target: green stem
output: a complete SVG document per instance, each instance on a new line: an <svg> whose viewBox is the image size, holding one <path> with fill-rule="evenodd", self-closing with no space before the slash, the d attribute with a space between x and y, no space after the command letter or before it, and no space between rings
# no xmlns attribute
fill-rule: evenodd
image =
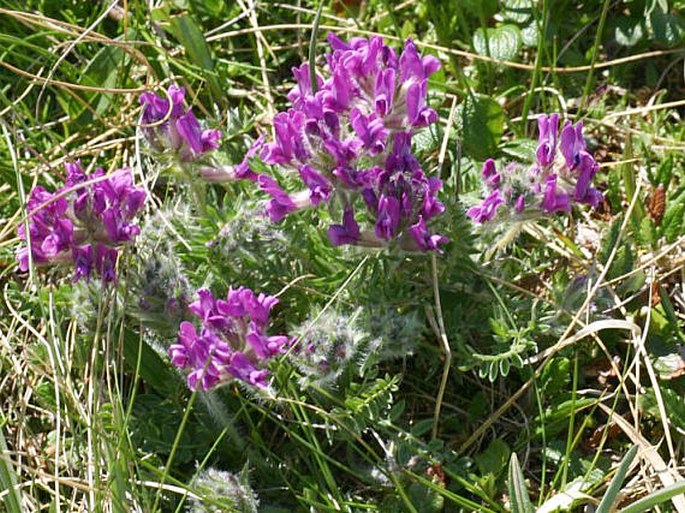
<svg viewBox="0 0 685 513"><path fill-rule="evenodd" d="M312 95L316 94L318 88L316 72L316 47L318 35L321 16L324 5L324 1L321 1L317 10L313 23L310 41L308 57L309 68L311 85Z"/></svg>
<svg viewBox="0 0 685 513"><path fill-rule="evenodd" d="M580 113L584 110L587 99L592 83L593 75L597 57L598 49L600 44L603 31L610 3L610 0L604 0L602 11L599 22L599 24L592 50L591 68L587 76L583 91L583 94L578 111Z"/></svg>
<svg viewBox="0 0 685 513"><path fill-rule="evenodd" d="M528 115L533 99L533 93L538 84L539 79L541 74L542 60L544 49L545 36L547 28L548 8L548 0L543 0L542 19L542 23L538 23L538 28L539 32L538 39L535 62L535 67L531 81L529 93L525 98L522 113L522 127L525 133L525 131Z"/></svg>
<svg viewBox="0 0 685 513"><path fill-rule="evenodd" d="M194 390L191 396L178 429L166 464L160 482L163 486L169 473L169 472L183 433L191 412L193 404L197 395L197 390ZM156 494L154 503L151 511L156 513L161 495L162 487L160 487Z"/></svg>

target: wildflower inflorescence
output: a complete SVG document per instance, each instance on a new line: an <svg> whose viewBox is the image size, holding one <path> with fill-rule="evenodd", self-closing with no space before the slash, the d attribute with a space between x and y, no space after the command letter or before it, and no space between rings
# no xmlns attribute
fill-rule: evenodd
<svg viewBox="0 0 685 513"><path fill-rule="evenodd" d="M278 299L261 293L257 295L250 289L242 287L236 289L230 288L226 299L216 299L208 289L198 290L199 299L188 306L189 310L203 321L199 333L193 324L187 321L182 322L179 329L178 342L169 348L170 359L176 367L189 371L187 382L189 388L207 390L221 383L237 378L249 384L262 388L267 386L268 371L265 367L266 362L276 355L283 353L292 342L287 336L281 335L270 336L266 334L271 309L278 303Z"/></svg>
<svg viewBox="0 0 685 513"><path fill-rule="evenodd" d="M169 151L177 156L181 162L190 162L219 147L221 132L215 129L202 129L199 122L191 109L185 110L183 105L185 97L185 89L172 84L167 91L167 98L159 96L151 92L143 93L140 97L140 102L143 108L141 121L144 125L143 132L151 147L158 152Z"/></svg>
<svg viewBox="0 0 685 513"><path fill-rule="evenodd" d="M306 188L296 193L287 193L273 177L264 174L250 176L271 198L265 210L273 222L278 222L292 212L334 200L341 205L341 223L330 226L328 236L333 245L353 244L383 247L396 240L401 249L417 251L441 251L440 246L447 242L446 237L430 233L426 222L444 211L444 206L436 199L443 183L437 178L427 177L411 150L411 140L415 130L437 121L437 112L426 106L427 78L441 66L434 56L421 57L412 41L408 39L400 56L379 37L354 38L348 43L330 33L328 39L333 51L326 56L329 74L328 79L316 74L316 86L312 87L309 65L305 63L292 70L298 85L287 95L293 106L274 117L275 140L265 144L259 141L252 151L261 146L260 157L265 163L295 169ZM362 204L373 230L361 230L359 209Z"/></svg>
<svg viewBox="0 0 685 513"><path fill-rule="evenodd" d="M141 229L132 221L145 202L146 194L142 189L133 187L131 169L124 168L107 175L102 168L87 176L78 162L66 164L67 177L65 185L52 194L39 185L31 191L27 202L28 220L28 234L23 223L19 228L19 235L22 240L30 240L29 246L21 248L17 254L20 270L24 272L29 269L29 256L35 265L73 262L75 266L74 283L81 278L89 279L94 269L101 277L104 284L116 281L116 266L121 245L133 241Z"/></svg>
<svg viewBox="0 0 685 513"><path fill-rule="evenodd" d="M599 167L587 150L582 133L582 123L573 124L567 120L559 133L559 114L538 117L539 137L535 161L529 168L516 163L508 164L502 172L497 172L494 159L488 159L484 164L482 170L482 178L487 195L482 203L469 209L467 213L476 223L484 223L505 217L524 218L553 213L559 211L570 211L572 202L584 203L595 207L604 200L602 194L590 184Z"/></svg>

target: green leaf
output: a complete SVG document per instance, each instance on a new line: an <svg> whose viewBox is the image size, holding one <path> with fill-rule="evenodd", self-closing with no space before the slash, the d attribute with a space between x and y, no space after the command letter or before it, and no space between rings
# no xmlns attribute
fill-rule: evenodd
<svg viewBox="0 0 685 513"><path fill-rule="evenodd" d="M627 47L631 47L638 43L643 38L645 30L644 23L644 18L638 19L631 17L621 17L616 20L615 25L614 38L619 45Z"/></svg>
<svg viewBox="0 0 685 513"><path fill-rule="evenodd" d="M511 504L511 509L512 513L533 513L534 510L529 497L524 478L516 453L512 453L509 468L508 483L508 487Z"/></svg>
<svg viewBox="0 0 685 513"><path fill-rule="evenodd" d="M124 362L129 371L135 371L138 361L140 361L139 373L141 378L148 384L155 388L161 394L165 394L170 395L176 393L181 381L177 373L173 372L170 368L169 364L161 359L158 353L151 348L148 344L141 340L141 336L130 330L126 330L123 339L123 346Z"/></svg>
<svg viewBox="0 0 685 513"><path fill-rule="evenodd" d="M407 489L410 501L414 505L420 505L420 511L428 513L437 513L443 511L444 507L444 497L432 489L419 483L412 483Z"/></svg>
<svg viewBox="0 0 685 513"><path fill-rule="evenodd" d="M655 39L659 42L668 46L674 46L682 43L685 36L685 24L682 17L678 17L670 12L666 3L666 6L658 5L652 10L649 20L654 34Z"/></svg>
<svg viewBox="0 0 685 513"><path fill-rule="evenodd" d="M648 511L654 511L656 506L678 495L685 493L685 480L683 480L656 491L637 501L620 511L619 513L640 513ZM602 513L598 511L597 513Z"/></svg>
<svg viewBox="0 0 685 513"><path fill-rule="evenodd" d="M456 116L456 123L461 132L465 151L474 158L484 160L493 155L502 136L504 128L504 113L500 105L494 99L484 96L471 96L458 106Z"/></svg>
<svg viewBox="0 0 685 513"><path fill-rule="evenodd" d="M491 57L498 60L504 60L509 61L515 58L521 49L522 43L522 38L520 29L514 25L503 25L497 28L479 28L474 32L473 41L473 45L474 49L478 54Z"/></svg>
<svg viewBox="0 0 685 513"><path fill-rule="evenodd" d="M533 20L531 23L521 29L521 34L522 42L523 46L533 48L537 47L540 34L537 23Z"/></svg>
<svg viewBox="0 0 685 513"><path fill-rule="evenodd" d="M655 244L657 239L657 230L653 220L649 217L643 217L640 227L640 239L646 244L651 246Z"/></svg>
<svg viewBox="0 0 685 513"><path fill-rule="evenodd" d="M171 17L171 31L183 46L188 54L189 61L197 65L205 71L205 78L207 79L213 94L218 97L222 95L222 91L214 74L214 62L204 36L202 32L193 18L187 15Z"/></svg>
<svg viewBox="0 0 685 513"><path fill-rule="evenodd" d="M663 160L659 166L656 174L654 186L662 184L667 189L671 181L673 172L674 162L673 155L669 154L667 158Z"/></svg>
<svg viewBox="0 0 685 513"><path fill-rule="evenodd" d="M476 455L474 459L482 476L490 474L497 476L508 464L511 452L509 446L502 439L494 439L489 445L486 450L481 453Z"/></svg>
<svg viewBox="0 0 685 513"><path fill-rule="evenodd" d="M685 214L685 203L679 201L670 205L667 208L663 218L661 228L667 242L674 242L682 232L683 228L683 222Z"/></svg>
<svg viewBox="0 0 685 513"><path fill-rule="evenodd" d="M631 464L638 450L638 446L636 445L631 448L621 462L614 477L610 483L606 492L596 510L595 513L609 513L613 510L616 500Z"/></svg>
<svg viewBox="0 0 685 513"><path fill-rule="evenodd" d="M681 430L685 429L685 399L675 391L669 388L661 387L660 390L665 409L669 420L675 427ZM661 414L654 391L650 388L641 396L639 401L640 409L647 413L655 418L660 418ZM660 373L664 373L664 365L670 365L666 362L669 354L657 360L655 367ZM679 354L673 354L672 356L681 360L679 362L677 359L671 362L672 368L677 370L682 368L683 361Z"/></svg>
<svg viewBox="0 0 685 513"><path fill-rule="evenodd" d="M551 399L555 398L566 390L571 378L570 369L570 362L568 358L564 357L557 357L550 360L544 367L540 380L540 389L544 392L545 396Z"/></svg>
<svg viewBox="0 0 685 513"><path fill-rule="evenodd" d="M500 149L503 153L520 161L529 162L534 160L538 142L531 139L518 139L514 140L508 141L500 145Z"/></svg>
<svg viewBox="0 0 685 513"><path fill-rule="evenodd" d="M606 264L613 249L618 240L618 238L623 220L621 215L617 215L610 227L607 234L603 238L599 253L599 260L602 264Z"/></svg>
<svg viewBox="0 0 685 513"><path fill-rule="evenodd" d="M2 498L7 512L14 513L20 513L23 511L21 505L21 497L16 487L17 483L16 474L14 470L11 466L7 457L9 453L5 438L2 429L4 422L0 429L0 486L2 490L9 492Z"/></svg>
<svg viewBox="0 0 685 513"><path fill-rule="evenodd" d="M530 20L532 16L533 3L532 0L503 0L501 13L504 19L514 23L523 24Z"/></svg>
<svg viewBox="0 0 685 513"><path fill-rule="evenodd" d="M461 0L460 3L466 12L470 13L481 19L488 19L496 13L498 6L497 0ZM441 3L449 4L449 2L443 2Z"/></svg>

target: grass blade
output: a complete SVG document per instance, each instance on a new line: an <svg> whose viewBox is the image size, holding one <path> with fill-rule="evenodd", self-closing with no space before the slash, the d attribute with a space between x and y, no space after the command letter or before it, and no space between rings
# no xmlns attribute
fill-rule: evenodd
<svg viewBox="0 0 685 513"><path fill-rule="evenodd" d="M683 480L656 491L637 501L620 511L619 513L639 513L647 511L653 511L656 506L674 497L685 493L685 480Z"/></svg>
<svg viewBox="0 0 685 513"><path fill-rule="evenodd" d="M630 466L638 451L638 446L634 445L628 452L620 464L615 475L612 480L595 513L610 513L615 503Z"/></svg>
<svg viewBox="0 0 685 513"><path fill-rule="evenodd" d="M2 454L0 458L0 487L7 492L3 501L7 512L12 513L21 513L21 499L18 491L16 487L17 483L16 474L8 462L7 458L9 453L4 434L0 428L0 451Z"/></svg>

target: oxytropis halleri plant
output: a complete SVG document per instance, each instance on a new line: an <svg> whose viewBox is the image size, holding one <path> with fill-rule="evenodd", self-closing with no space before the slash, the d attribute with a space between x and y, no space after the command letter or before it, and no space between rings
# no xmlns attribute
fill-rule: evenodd
<svg viewBox="0 0 685 513"><path fill-rule="evenodd" d="M28 220L28 232L23 224L19 226L19 237L29 243L17 252L20 271L28 271L30 261L37 265L71 263L75 266L74 283L82 278L89 280L93 271L101 276L103 283L116 282L116 268L120 249L124 244L132 242L141 230L133 221L145 202L146 194L144 190L133 186L131 169L121 169L107 175L101 167L88 176L81 167L79 162L65 165L67 176L65 185L52 193L39 186L31 191L27 202Z"/></svg>
<svg viewBox="0 0 685 513"><path fill-rule="evenodd" d="M219 148L222 135L219 129L204 129L191 108L184 108L185 97L185 89L172 83L163 97L151 92L144 93L139 97L142 106L141 129L149 146L157 157L165 158L205 180L218 183L250 178L254 175L247 166L247 160L236 166L226 166L217 162L214 151Z"/></svg>
<svg viewBox="0 0 685 513"><path fill-rule="evenodd" d="M440 246L447 242L446 237L430 233L426 224L444 211L444 206L436 197L442 186L441 179L427 176L412 151L411 141L415 130L429 125L438 119L437 113L426 105L428 77L441 66L434 56L421 57L412 41L408 40L399 56L380 37L351 39L348 43L329 33L328 40L333 51L326 56L327 64L326 77L316 74L316 85L312 82L308 63L292 70L298 85L287 95L293 106L273 119L275 139L267 143L258 140L248 157L258 152L263 162L295 171L306 187L295 193L287 193L272 176L254 174L250 178L272 197L265 210L274 223L293 212L325 203L336 204L340 222L329 227L328 236L333 245L351 244L383 248L393 243L401 249L412 251L441 251ZM359 227L363 219L373 226L372 230ZM248 171L245 160L239 169L244 176Z"/></svg>
<svg viewBox="0 0 685 513"><path fill-rule="evenodd" d="M261 293L257 295L250 289L242 287L236 289L230 288L225 300L215 298L208 289L198 290L199 299L188 306L189 310L203 322L199 332L191 322L185 321L181 323L177 343L169 347L169 354L175 366L188 372L187 381L189 388L207 390L217 385L237 378L251 385L262 388L267 387L268 370L264 367L271 358L284 352L293 341L285 335L270 336L266 334L271 309L278 303L278 299Z"/></svg>
<svg viewBox="0 0 685 513"><path fill-rule="evenodd" d="M202 496L190 497L187 513L217 513L230 511L237 513L257 513L259 509L259 500L250 485L248 479L248 473L246 468L239 474L209 468L200 472L194 481L193 488L196 492L200 492Z"/></svg>
<svg viewBox="0 0 685 513"><path fill-rule="evenodd" d="M515 162L507 165L502 172L498 172L493 159L487 159L482 168L482 175L486 196L481 204L471 207L467 213L476 223L485 223L495 221L526 219L561 211L570 211L572 202L587 204L596 207L603 199L602 194L592 186L592 181L599 167L588 151L582 134L582 123L573 124L567 120L559 133L559 114L538 117L539 138L535 162L528 167Z"/></svg>

